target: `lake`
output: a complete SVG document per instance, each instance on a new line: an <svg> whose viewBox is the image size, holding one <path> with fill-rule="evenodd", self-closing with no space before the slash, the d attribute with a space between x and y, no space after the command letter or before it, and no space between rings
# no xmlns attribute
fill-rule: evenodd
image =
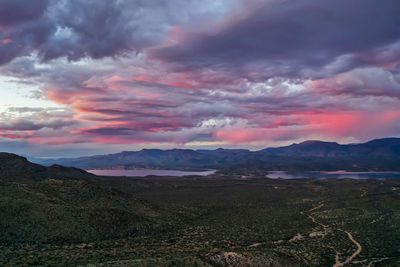
<svg viewBox="0 0 400 267"><path fill-rule="evenodd" d="M199 171L190 171L170 170L166 170L144 169L134 169L132 170L87 170L87 171L96 175L103 176L125 176L138 177L142 177L150 175L161 176L180 176L180 177L184 176L193 175L205 176L211 174L215 172L215 170Z"/></svg>
<svg viewBox="0 0 400 267"><path fill-rule="evenodd" d="M271 171L266 175L268 178L275 179L281 178L284 179L289 179L310 178L321 179L332 178L345 179L343 178L362 179L379 179L396 178L400 178L400 172L348 172L344 171L324 172L308 172L290 173L282 171Z"/></svg>
<svg viewBox="0 0 400 267"><path fill-rule="evenodd" d="M284 179L290 179L311 178L318 179L335 178L342 179L346 178L359 179L375 179L396 178L400 178L400 172L348 172L344 171L324 172L301 172L295 173L280 171L271 171L266 175L268 178L275 179L281 178ZM144 177L149 175L160 176L174 176L179 177L193 175L204 176L212 174L216 171L215 170L199 171L191 171L169 170L141 169L135 169L131 170L87 170L87 171L96 175L103 176L119 176Z"/></svg>

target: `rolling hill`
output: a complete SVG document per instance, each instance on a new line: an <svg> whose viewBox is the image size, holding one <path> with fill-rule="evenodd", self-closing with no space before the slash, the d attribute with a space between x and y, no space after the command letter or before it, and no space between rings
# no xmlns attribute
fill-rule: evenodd
<svg viewBox="0 0 400 267"><path fill-rule="evenodd" d="M0 181L25 182L32 182L39 181L50 178L57 179L74 179L78 178L81 179L93 178L95 176L83 170L77 168L71 167L65 167L60 165L54 164L50 166L46 167L38 164L32 163L25 158L14 154L8 153L0 152Z"/></svg>
<svg viewBox="0 0 400 267"><path fill-rule="evenodd" d="M16 244L55 244L76 243L119 238L130 238L147 232L162 223L158 218L161 211L156 211L151 204L132 195L103 185L96 176L79 169L57 165L46 167L29 162L26 158L8 153L0 153L0 251L2 246L12 246Z"/></svg>

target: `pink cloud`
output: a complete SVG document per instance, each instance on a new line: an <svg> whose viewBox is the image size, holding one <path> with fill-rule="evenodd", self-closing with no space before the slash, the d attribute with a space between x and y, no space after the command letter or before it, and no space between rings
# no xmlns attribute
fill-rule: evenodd
<svg viewBox="0 0 400 267"><path fill-rule="evenodd" d="M8 39L3 39L2 42L2 44L6 45L7 44L11 43L14 41L12 39L6 38Z"/></svg>

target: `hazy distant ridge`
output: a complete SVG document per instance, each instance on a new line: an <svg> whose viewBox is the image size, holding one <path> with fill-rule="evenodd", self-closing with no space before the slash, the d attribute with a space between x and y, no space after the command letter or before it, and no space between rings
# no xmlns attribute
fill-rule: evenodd
<svg viewBox="0 0 400 267"><path fill-rule="evenodd" d="M343 145L335 142L309 141L276 148L268 148L257 151L251 151L243 149L192 150L188 149L173 149L169 150L151 149L145 149L138 151L124 151L119 153L86 157L43 160L38 160L37 163L48 165L57 164L86 169L108 169L113 168L120 169L143 168L178 169L193 169L216 168L216 169L241 167L252 168L264 168L272 170L340 170L344 169L351 170L400 170L400 138L384 138L358 144L349 144Z"/></svg>

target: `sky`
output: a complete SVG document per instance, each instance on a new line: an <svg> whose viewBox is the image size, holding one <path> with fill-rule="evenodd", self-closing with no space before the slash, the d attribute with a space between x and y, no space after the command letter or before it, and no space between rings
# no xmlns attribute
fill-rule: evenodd
<svg viewBox="0 0 400 267"><path fill-rule="evenodd" d="M38 157L67 157L152 148L188 148L192 149L239 148L259 149L315 139L343 143L362 142L377 138L400 137L400 2L395 0L117 0L0 0L0 150Z"/></svg>

